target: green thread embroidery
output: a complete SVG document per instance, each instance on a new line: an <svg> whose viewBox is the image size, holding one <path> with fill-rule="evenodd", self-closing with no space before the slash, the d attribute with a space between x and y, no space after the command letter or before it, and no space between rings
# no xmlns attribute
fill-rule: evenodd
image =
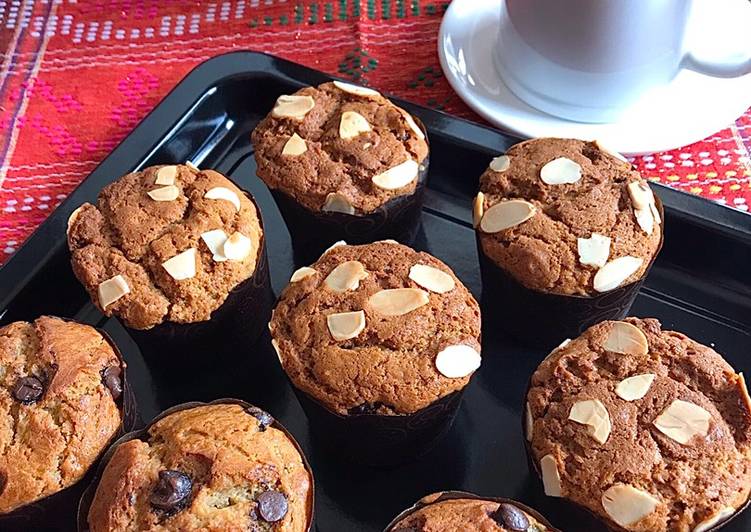
<svg viewBox="0 0 751 532"><path fill-rule="evenodd" d="M366 51L359 47L357 47L346 54L343 61L338 64L338 71L341 75L346 76L355 81L359 80L366 74L376 69L378 64L377 60L369 55Z"/></svg>
<svg viewBox="0 0 751 532"><path fill-rule="evenodd" d="M415 17L420 15L420 10L419 1L417 0L412 0L411 5L412 13Z"/></svg>
<svg viewBox="0 0 751 532"><path fill-rule="evenodd" d="M318 4L315 4L315 3L310 5L310 16L308 20L309 24L314 24L318 23Z"/></svg>
<svg viewBox="0 0 751 532"><path fill-rule="evenodd" d="M368 14L368 18L372 20L375 20L376 16L376 11L375 0L368 0L367 10Z"/></svg>
<svg viewBox="0 0 751 532"><path fill-rule="evenodd" d="M329 2L327 2L324 6L324 22L332 22L333 20L333 5Z"/></svg>
<svg viewBox="0 0 751 532"><path fill-rule="evenodd" d="M435 81L442 77L442 73L438 67L428 66L418 71L417 76L411 81L407 83L408 87L414 89L421 85L427 87L432 87L435 83Z"/></svg>
<svg viewBox="0 0 751 532"><path fill-rule="evenodd" d="M390 18L391 4L390 0L382 0L382 18L383 20L387 20Z"/></svg>
<svg viewBox="0 0 751 532"><path fill-rule="evenodd" d="M295 16L294 20L295 24L299 24L303 22L304 16L304 6L301 4L299 4L295 6Z"/></svg>
<svg viewBox="0 0 751 532"><path fill-rule="evenodd" d="M272 17L268 16L264 16L264 25L268 26L272 25L273 21Z"/></svg>
<svg viewBox="0 0 751 532"><path fill-rule="evenodd" d="M339 13L338 17L340 21L346 21L347 19L347 0L339 0Z"/></svg>

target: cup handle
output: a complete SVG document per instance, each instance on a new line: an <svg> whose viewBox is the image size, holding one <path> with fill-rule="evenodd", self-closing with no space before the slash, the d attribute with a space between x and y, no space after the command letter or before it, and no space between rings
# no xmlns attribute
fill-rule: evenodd
<svg viewBox="0 0 751 532"><path fill-rule="evenodd" d="M698 57L694 52L688 51L683 58L681 63L681 67L711 76L725 78L730 78L742 76L751 73L751 49L744 52L740 52L730 57L720 59L702 58ZM747 11L741 14L740 10L748 10L750 6L748 0L735 0L741 3L735 6L738 10L734 15L745 16L750 24L751 18L747 16L751 11Z"/></svg>

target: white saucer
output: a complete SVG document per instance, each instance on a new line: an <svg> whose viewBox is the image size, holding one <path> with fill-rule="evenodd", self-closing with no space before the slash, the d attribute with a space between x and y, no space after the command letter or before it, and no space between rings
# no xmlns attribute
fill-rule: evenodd
<svg viewBox="0 0 751 532"><path fill-rule="evenodd" d="M494 65L491 52L496 43L496 34L500 13L500 0L453 0L444 16L438 39L438 51L442 68L451 86L473 110L498 127L520 137L567 137L601 140L605 146L625 154L639 154L672 149L698 141L729 126L751 106L751 75L733 79L718 79L684 70L670 84L647 95L626 112L623 119L615 123L595 124L574 122L552 116L529 106L517 98L501 81Z"/></svg>

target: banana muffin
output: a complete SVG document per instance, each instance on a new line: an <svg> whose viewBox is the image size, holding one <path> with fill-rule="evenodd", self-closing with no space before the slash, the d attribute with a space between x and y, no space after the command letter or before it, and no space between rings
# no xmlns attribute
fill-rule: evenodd
<svg viewBox="0 0 751 532"><path fill-rule="evenodd" d="M463 492L440 492L422 498L415 506L404 512L391 523L384 532L555 532L548 522L535 511L520 503L507 499L490 497L486 498Z"/></svg>
<svg viewBox="0 0 751 532"><path fill-rule="evenodd" d="M428 159L428 144L424 130L411 115L374 90L335 81L315 87L306 87L291 95L280 95L271 113L259 123L252 135L258 175L271 190L290 230L296 248L303 244L311 247L311 238L317 243L316 253L306 262L311 261L336 240L343 239L357 244L385 238L397 238L408 243L418 226Z"/></svg>
<svg viewBox="0 0 751 532"><path fill-rule="evenodd" d="M0 328L0 478L0 524L6 514L72 486L83 477L121 427L123 422L122 403L124 364L106 339L93 327L44 315L33 322L15 322ZM34 527L27 519L26 526Z"/></svg>
<svg viewBox="0 0 751 532"><path fill-rule="evenodd" d="M565 498L590 510L614 530L642 531L703 532L725 521L746 505L751 487L751 404L744 380L717 352L677 332L662 330L658 320L629 318L623 321L606 321L590 328L582 335L556 349L540 365L532 377L527 399L525 430L532 459L543 480L546 495Z"/></svg>
<svg viewBox="0 0 751 532"><path fill-rule="evenodd" d="M223 304L231 292L262 268L265 252L260 214L252 198L219 173L211 170L200 171L192 165L152 166L124 176L101 191L96 205L85 203L70 216L67 233L73 271L90 295L95 306L108 316L117 316L131 329L150 329L162 323L184 324L208 321Z"/></svg>
<svg viewBox="0 0 751 532"><path fill-rule="evenodd" d="M215 402L207 405L177 407L153 423L143 437L122 442L115 447L103 471L88 513L88 526L92 532L137 530L148 531L262 531L307 532L312 524L313 498L313 478L294 440L265 412L255 407L246 407L240 404Z"/></svg>

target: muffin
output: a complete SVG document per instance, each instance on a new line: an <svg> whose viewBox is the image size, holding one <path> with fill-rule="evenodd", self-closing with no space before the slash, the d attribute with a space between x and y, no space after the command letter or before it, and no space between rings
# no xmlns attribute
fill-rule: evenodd
<svg viewBox="0 0 751 532"><path fill-rule="evenodd" d="M480 309L473 296L445 264L428 254L391 241L383 241L360 246L338 245L329 250L313 265L296 271L282 294L272 315L270 331L281 362L310 420L312 430L334 444L336 448L360 461L374 463L403 461L423 451L449 428L460 401L461 393L480 364Z"/></svg>
<svg viewBox="0 0 751 532"><path fill-rule="evenodd" d="M130 429L134 420L134 406L124 379L125 364L108 340L92 327L44 315L33 322L15 322L0 328L0 450L0 529L12 529L15 524L29 530L64 523L64 516L73 514L80 492L70 488L83 478L115 435L122 431L124 423Z"/></svg>
<svg viewBox="0 0 751 532"><path fill-rule="evenodd" d="M626 315L640 286L661 246L663 237L661 205L644 179L622 158L603 149L597 143L571 139L544 138L526 141L511 147L506 154L493 159L480 179L480 191L475 199L474 216L483 283L483 304L492 305L494 319L508 332L529 342L555 345L564 337L576 336L587 327L604 319L619 319ZM547 324L544 328L538 327L541 319Z"/></svg>
<svg viewBox="0 0 751 532"><path fill-rule="evenodd" d="M419 226L428 162L428 145L424 129L411 115L372 89L335 81L315 87L306 87L291 95L280 95L271 113L259 123L252 135L258 175L270 189L291 233L296 259L299 264L309 264L325 249L342 238L355 245L392 237L408 244L412 242Z"/></svg>
<svg viewBox="0 0 751 532"><path fill-rule="evenodd" d="M623 321L607 321L593 326L578 338L556 349L534 372L527 396L525 431L532 459L543 480L546 495L565 498L593 512L613 530L644 531L703 532L730 519L746 505L751 487L751 404L744 380L717 352L677 332L662 330L658 320L629 318Z"/></svg>
<svg viewBox="0 0 751 532"><path fill-rule="evenodd" d="M148 429L127 435L111 448L92 500L84 496L79 514L79 530L88 528L91 532L137 530L226 531L264 531L307 532L312 528L314 491L312 474L296 442L268 413L240 401L220 400L209 404L191 403L172 408L154 421Z"/></svg>
<svg viewBox="0 0 751 532"><path fill-rule="evenodd" d="M457 532L557 532L541 515L534 510L518 502L509 499L493 497L483 497L462 491L447 491L432 494L422 498L412 507L404 511L387 526L384 532L431 532L436 531Z"/></svg>
<svg viewBox="0 0 751 532"><path fill-rule="evenodd" d="M67 233L73 271L90 295L94 305L107 316L116 316L134 332L140 348L151 343L159 352L168 344L182 355L195 343L219 337L224 342L235 338L246 344L255 340L261 332L272 305L261 215L252 197L219 173L211 170L199 170L191 165L152 166L124 176L101 190L96 205L85 203L70 216Z"/></svg>

